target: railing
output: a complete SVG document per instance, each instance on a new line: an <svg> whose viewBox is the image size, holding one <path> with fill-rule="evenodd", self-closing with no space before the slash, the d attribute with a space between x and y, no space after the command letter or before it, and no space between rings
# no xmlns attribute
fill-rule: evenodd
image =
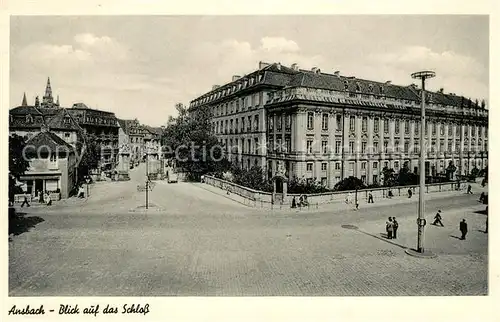
<svg viewBox="0 0 500 322"><path fill-rule="evenodd" d="M294 197L298 200L301 195L306 195L310 207L318 207L322 205L333 204L345 204L346 199L353 200L357 194L358 200L363 200L367 201L370 193L372 194L374 200L380 199L389 198L389 191L391 191L394 197L403 196L407 196L408 190L411 190L413 195L418 195L420 192L419 185L372 188L348 191L340 191L311 194L288 194L285 199L278 202L273 203L272 193L255 190L221 179L210 176L204 176L204 183L216 187L225 191L228 195L235 194L243 198L243 203L249 206L261 208L277 208L288 207L291 203ZM466 180L452 182L427 184L425 193L434 193L439 192L463 190L467 188L467 182Z"/></svg>

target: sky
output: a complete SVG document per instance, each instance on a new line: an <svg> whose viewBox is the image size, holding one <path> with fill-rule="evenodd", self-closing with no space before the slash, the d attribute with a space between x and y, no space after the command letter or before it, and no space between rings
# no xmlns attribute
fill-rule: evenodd
<svg viewBox="0 0 500 322"><path fill-rule="evenodd" d="M343 75L402 85L417 83L409 74L423 69L436 71L436 77L428 81L427 87L433 91L443 87L445 91L488 102L489 84L489 21L487 16L431 15L371 15L269 16L11 16L10 25L10 108L20 105L25 92L29 104L33 104L36 96L42 97L49 76L54 96L60 95L61 106L69 107L80 101L90 107L114 112L118 118L131 119L136 118L145 125L158 126L166 124L169 115L176 115L175 103L189 104L191 100L211 89L212 85L222 85L231 81L233 75L245 75L257 69L259 61L279 62L285 65L296 63L303 69L320 68L322 72L332 73L338 70Z"/></svg>

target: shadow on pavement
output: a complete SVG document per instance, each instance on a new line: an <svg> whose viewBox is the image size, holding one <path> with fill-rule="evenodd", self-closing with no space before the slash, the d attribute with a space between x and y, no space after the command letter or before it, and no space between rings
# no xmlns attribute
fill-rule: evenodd
<svg viewBox="0 0 500 322"><path fill-rule="evenodd" d="M487 215L487 211L485 210L480 210L478 211L474 211L474 213L480 214Z"/></svg>
<svg viewBox="0 0 500 322"><path fill-rule="evenodd" d="M9 209L9 234L18 235L29 231L33 227L42 222L45 221L43 218L36 216L29 216L25 217L26 213L17 213Z"/></svg>
<svg viewBox="0 0 500 322"><path fill-rule="evenodd" d="M457 236L451 235L450 236L450 237L455 238L461 240L461 238Z"/></svg>
<svg viewBox="0 0 500 322"><path fill-rule="evenodd" d="M387 239L387 234L385 234L381 233L380 235L385 237L381 237L364 231L358 229L357 231L358 231L362 233L375 238L383 241L393 245L399 247L403 249L407 249L408 247L401 245L395 242L390 239Z"/></svg>

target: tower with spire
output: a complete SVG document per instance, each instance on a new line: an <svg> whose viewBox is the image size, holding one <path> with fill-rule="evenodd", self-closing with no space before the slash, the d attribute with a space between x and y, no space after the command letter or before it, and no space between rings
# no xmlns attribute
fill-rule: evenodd
<svg viewBox="0 0 500 322"><path fill-rule="evenodd" d="M21 106L28 106L25 92L23 95L22 103Z"/></svg>
<svg viewBox="0 0 500 322"><path fill-rule="evenodd" d="M41 105L42 107L49 108L59 107L59 98L58 100L55 104L54 102L54 99L52 94L52 90L50 82L50 77L48 77L47 83L45 91L45 96L44 94L43 99Z"/></svg>

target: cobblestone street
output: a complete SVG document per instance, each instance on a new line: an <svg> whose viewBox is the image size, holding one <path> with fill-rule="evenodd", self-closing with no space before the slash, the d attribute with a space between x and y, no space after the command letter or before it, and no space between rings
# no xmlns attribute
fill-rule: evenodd
<svg viewBox="0 0 500 322"><path fill-rule="evenodd" d="M25 216L39 216L44 220L29 231L13 237L9 245L9 295L14 296L88 296L221 295L228 296L251 295L331 295L339 296L362 295L483 295L488 293L488 235L483 232L486 216L479 211L485 208L476 201L478 195L458 195L440 199L432 199L427 202L427 217L429 223L438 207L442 209L445 227L426 226L425 245L439 256L434 259L421 259L407 256L403 250L416 244L416 203L362 209L358 211L342 210L334 213L322 210L304 213L252 209L187 183L169 184L159 182L151 194L152 208L147 212L134 210L144 205L144 193L138 193L135 188L141 172L139 167L129 182L96 184L88 201L72 200L50 209L35 207ZM388 240L383 237L386 216L396 216L400 224L397 240ZM458 222L465 217L470 225L467 241L458 240ZM121 197L118 202L99 197L99 189L113 190L113 194ZM355 225L359 229L345 229L342 225Z"/></svg>

